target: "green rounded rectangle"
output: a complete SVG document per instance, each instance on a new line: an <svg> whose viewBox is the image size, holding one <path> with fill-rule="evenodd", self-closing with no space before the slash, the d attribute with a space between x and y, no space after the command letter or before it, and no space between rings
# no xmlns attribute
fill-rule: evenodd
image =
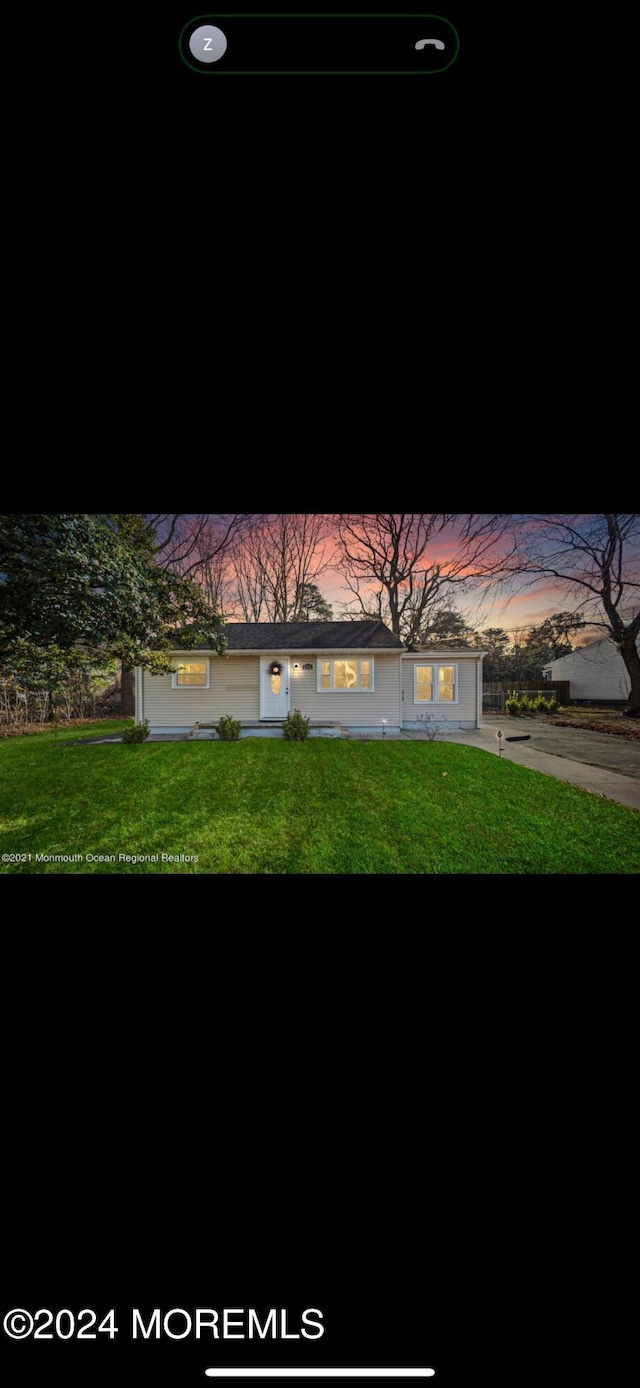
<svg viewBox="0 0 640 1388"><path fill-rule="evenodd" d="M459 54L461 46L460 36L451 21L440 15L417 13L390 14L386 13L348 14L307 13L303 14L208 13L195 16L183 27L179 37L180 56L187 67L201 75L390 75L434 75L451 69ZM334 27L338 38L340 24L372 20L378 21L387 20L399 29L407 27L401 21L413 21L422 28L422 21L432 21L438 26L436 37L421 38L413 44L413 51L424 51L424 66L421 60L416 59L414 67L405 68L377 66L310 66L259 67L255 66L231 67L206 61L199 63L188 48L189 38L199 24L231 21L232 26L243 20L255 20L262 25L274 20L294 23L302 21L320 21ZM440 50L446 59L433 66L427 66Z"/></svg>

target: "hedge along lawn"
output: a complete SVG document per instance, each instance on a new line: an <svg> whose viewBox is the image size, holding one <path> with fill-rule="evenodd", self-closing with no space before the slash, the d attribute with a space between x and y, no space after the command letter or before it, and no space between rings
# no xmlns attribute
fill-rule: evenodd
<svg viewBox="0 0 640 1388"><path fill-rule="evenodd" d="M313 874L534 873L638 873L640 869L640 817L639 813L475 748L446 743L372 742L313 739L303 743L248 738L235 743L191 742L71 746L78 729L0 741L0 853L32 855L30 861L1 863L3 873L309 873ZM120 862L119 855L197 855L198 862ZM77 862L36 862L36 854L78 856ZM87 854L108 856L116 861L90 862ZM105 734L124 725L104 724Z"/></svg>

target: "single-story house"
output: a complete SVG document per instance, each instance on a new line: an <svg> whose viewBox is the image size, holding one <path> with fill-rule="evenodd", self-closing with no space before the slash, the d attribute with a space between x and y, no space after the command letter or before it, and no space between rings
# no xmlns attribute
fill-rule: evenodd
<svg viewBox="0 0 640 1388"><path fill-rule="evenodd" d="M298 710L311 721L311 734L340 737L344 728L379 732L384 724L387 731L424 726L425 718L463 728L479 726L482 707L482 653L473 650L411 652L379 619L353 622L225 623L227 653L220 657L208 642L187 651L175 644L173 673L160 675L136 669L136 721L148 720L153 733L192 731L192 735L212 736L219 717L230 715L241 722L243 736L274 735L290 711Z"/></svg>
<svg viewBox="0 0 640 1388"><path fill-rule="evenodd" d="M630 681L622 656L610 638L602 638L551 662L543 667L543 677L545 681L570 680L570 701L583 701L624 704L629 696Z"/></svg>

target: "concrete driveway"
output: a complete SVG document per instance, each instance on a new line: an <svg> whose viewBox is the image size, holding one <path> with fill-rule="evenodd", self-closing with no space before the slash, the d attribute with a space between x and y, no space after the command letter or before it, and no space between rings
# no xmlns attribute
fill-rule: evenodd
<svg viewBox="0 0 640 1388"><path fill-rule="evenodd" d="M556 727L543 720L519 720L506 717L485 722L481 728L474 730L453 730L441 734L440 739L479 747L499 756L498 729L504 733L502 755L508 759L569 782L634 809L640 810L640 740L633 740L611 734L602 734L579 729ZM529 733L528 741L506 742L508 737L522 736Z"/></svg>

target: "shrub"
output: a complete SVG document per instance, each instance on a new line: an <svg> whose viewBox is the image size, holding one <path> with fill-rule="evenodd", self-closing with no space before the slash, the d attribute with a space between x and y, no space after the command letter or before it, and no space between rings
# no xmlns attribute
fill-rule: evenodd
<svg viewBox="0 0 640 1388"><path fill-rule="evenodd" d="M512 691L507 697L505 703L505 707L507 714L516 715L521 712L521 705L516 691Z"/></svg>
<svg viewBox="0 0 640 1388"><path fill-rule="evenodd" d="M549 712L549 705L547 699L543 696L538 696L534 702L534 708L536 712L546 714Z"/></svg>
<svg viewBox="0 0 640 1388"><path fill-rule="evenodd" d="M555 714L558 709L558 701L554 696L547 701L547 709L550 714Z"/></svg>
<svg viewBox="0 0 640 1388"><path fill-rule="evenodd" d="M220 718L217 727L218 736L220 740L231 741L240 739L241 723L230 715L227 715Z"/></svg>
<svg viewBox="0 0 640 1388"><path fill-rule="evenodd" d="M304 718L299 710L295 710L289 713L283 725L283 735L286 740L293 740L302 741L306 740L309 734L310 722L309 718Z"/></svg>
<svg viewBox="0 0 640 1388"><path fill-rule="evenodd" d="M426 739L431 742L437 740L441 732L441 728L437 721L436 716L428 713L423 715L418 715L418 720L421 725L421 729Z"/></svg>
<svg viewBox="0 0 640 1388"><path fill-rule="evenodd" d="M145 719L143 722L136 723L124 730L122 737L123 742L129 744L141 743L148 738L150 731L149 721Z"/></svg>

